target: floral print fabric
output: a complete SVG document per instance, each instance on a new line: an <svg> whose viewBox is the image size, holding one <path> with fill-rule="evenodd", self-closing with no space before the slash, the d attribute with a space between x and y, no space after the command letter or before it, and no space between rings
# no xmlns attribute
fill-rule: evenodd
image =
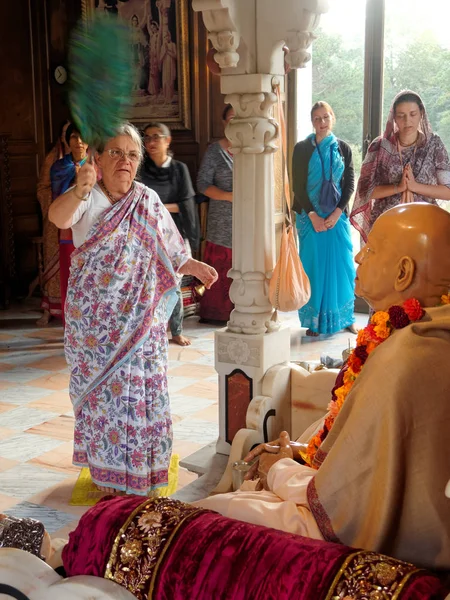
<svg viewBox="0 0 450 600"><path fill-rule="evenodd" d="M140 184L136 184L127 196L108 210L92 228L85 243L73 253L66 309L67 321L65 343L66 357L71 369L70 393L76 418L74 452L74 463L80 466L89 466L95 484L144 495L152 489L166 484L171 452L171 424L167 384L167 350L166 329L168 317L176 300L177 270L188 258L183 241L170 216L155 193Z"/></svg>

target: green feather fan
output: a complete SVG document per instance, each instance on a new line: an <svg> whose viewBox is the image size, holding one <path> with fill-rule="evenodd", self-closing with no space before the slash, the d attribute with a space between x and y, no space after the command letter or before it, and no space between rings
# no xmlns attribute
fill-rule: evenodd
<svg viewBox="0 0 450 600"><path fill-rule="evenodd" d="M83 140L92 148L96 148L106 139L115 135L118 127L125 119L126 112L129 108L133 81L130 30L117 18L101 16L94 19L87 27L85 23L79 23L73 32L69 52L70 83L69 100L73 120L79 129Z"/></svg>

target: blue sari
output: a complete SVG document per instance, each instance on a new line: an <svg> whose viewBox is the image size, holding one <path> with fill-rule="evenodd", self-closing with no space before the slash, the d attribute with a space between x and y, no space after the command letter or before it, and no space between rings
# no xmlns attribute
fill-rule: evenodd
<svg viewBox="0 0 450 600"><path fill-rule="evenodd" d="M309 216L303 211L297 215L296 222L299 237L300 257L311 284L311 297L308 303L298 311L301 325L321 334L332 334L351 325L354 321L354 288L355 270L349 222L347 215L343 213L333 228L321 233L315 232ZM319 143L320 156L316 146L309 163L307 185L307 193L316 213L321 217L328 217L319 209L319 199L324 173L328 180L330 172L330 160L332 155L332 172L333 180L340 193L340 184L344 170L344 160L340 153L337 138L331 134ZM315 145L315 135L310 135L311 142ZM323 171L321 158L324 164Z"/></svg>

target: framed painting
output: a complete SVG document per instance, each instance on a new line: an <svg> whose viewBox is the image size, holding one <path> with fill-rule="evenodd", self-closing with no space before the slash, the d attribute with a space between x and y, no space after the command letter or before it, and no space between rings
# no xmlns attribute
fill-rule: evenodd
<svg viewBox="0 0 450 600"><path fill-rule="evenodd" d="M159 121L169 124L172 129L190 128L189 54L188 35L188 0L81 0L83 18L88 21L96 17L117 17L129 24L133 65L133 83L132 100L127 118L134 123L142 125L149 121Z"/></svg>

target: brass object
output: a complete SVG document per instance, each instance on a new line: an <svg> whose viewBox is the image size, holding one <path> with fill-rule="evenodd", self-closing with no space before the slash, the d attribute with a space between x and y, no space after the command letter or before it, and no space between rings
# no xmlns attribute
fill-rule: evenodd
<svg viewBox="0 0 450 600"><path fill-rule="evenodd" d="M206 288L204 284L200 284L194 288L197 295L201 297L203 296L206 290Z"/></svg>

